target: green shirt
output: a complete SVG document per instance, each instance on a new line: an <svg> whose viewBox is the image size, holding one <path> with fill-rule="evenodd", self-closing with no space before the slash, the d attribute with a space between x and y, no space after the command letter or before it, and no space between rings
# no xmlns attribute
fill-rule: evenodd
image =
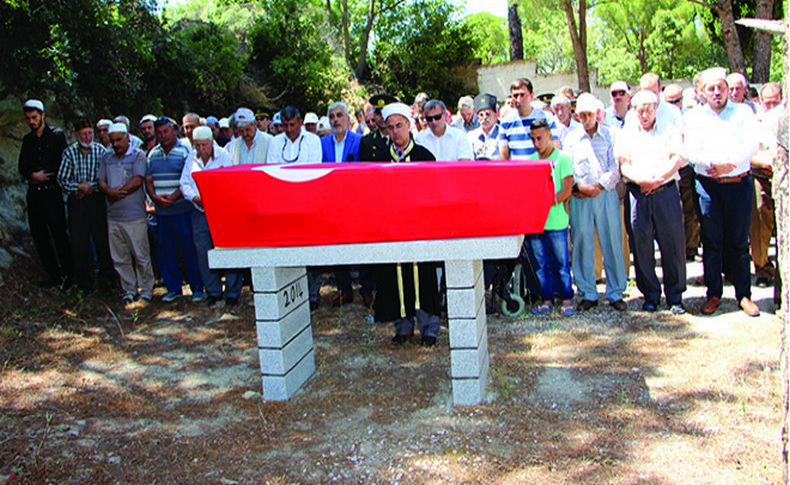
<svg viewBox="0 0 790 485"><path fill-rule="evenodd" d="M554 149L548 159L552 165L552 177L555 188L555 194L561 191L563 186L562 182L565 177L573 176L573 162L569 155L557 149ZM565 209L564 202L559 204L552 205L545 225L544 230L558 230L567 229L569 225L569 215ZM536 153L530 156L530 159L540 159L539 153Z"/></svg>

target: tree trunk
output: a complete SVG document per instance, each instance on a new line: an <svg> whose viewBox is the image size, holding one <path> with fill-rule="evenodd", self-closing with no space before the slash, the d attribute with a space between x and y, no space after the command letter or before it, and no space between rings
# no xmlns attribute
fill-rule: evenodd
<svg viewBox="0 0 790 485"><path fill-rule="evenodd" d="M746 67L742 47L736 27L731 0L717 0L716 9L719 15L721 23L725 46L730 63L730 68L732 72L738 72L746 76Z"/></svg>
<svg viewBox="0 0 790 485"><path fill-rule="evenodd" d="M761 30L756 30L753 44L753 67L751 81L755 83L765 83L769 81L770 72L771 50L772 34ZM759 18L772 20L773 14L774 0L757 0L755 14L755 18Z"/></svg>
<svg viewBox="0 0 790 485"><path fill-rule="evenodd" d="M375 0L369 0L367 19L367 22L363 31L360 42L360 46L359 59L356 67L354 71L356 79L360 81L364 79L367 69L366 57L369 39L373 26L376 14L375 5Z"/></svg>
<svg viewBox="0 0 790 485"><path fill-rule="evenodd" d="M510 61L523 60L523 41L522 26L518 11L518 1L513 1L508 8L508 22L510 46Z"/></svg>
<svg viewBox="0 0 790 485"><path fill-rule="evenodd" d="M584 92L590 92L590 86L587 53L586 12L586 0L579 0L578 12L574 11L573 0L563 0L563 4L569 27L576 63L576 67L578 83L578 88ZM576 20L578 14L578 25Z"/></svg>
<svg viewBox="0 0 790 485"><path fill-rule="evenodd" d="M351 40L350 39L349 23L350 23L349 17L348 0L342 0L342 23L343 35L344 55L347 63L351 63L350 44Z"/></svg>

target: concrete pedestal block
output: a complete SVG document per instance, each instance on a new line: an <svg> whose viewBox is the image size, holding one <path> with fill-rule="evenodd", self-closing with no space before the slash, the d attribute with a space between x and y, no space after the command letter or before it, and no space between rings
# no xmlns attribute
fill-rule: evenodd
<svg viewBox="0 0 790 485"><path fill-rule="evenodd" d="M262 375L263 396L264 400L289 400L299 389L315 372L315 365L314 352L311 350L306 356L293 367L287 374L281 375Z"/></svg>
<svg viewBox="0 0 790 485"><path fill-rule="evenodd" d="M284 268L252 268L253 286L255 290L254 298L260 362L263 387L263 396L265 400L288 400L300 386L314 374L315 368L306 271L304 267L286 267Z"/></svg>
<svg viewBox="0 0 790 485"><path fill-rule="evenodd" d="M489 360L484 297L482 259L516 258L521 247L523 236L500 236L496 237L302 247L218 248L208 252L211 268L251 268L252 275L261 372L265 400L288 400L315 372L315 365L305 266L444 261L446 274L453 403L457 405L473 405L484 401Z"/></svg>
<svg viewBox="0 0 790 485"><path fill-rule="evenodd" d="M471 405L483 402L487 378L489 363L482 266L482 260L460 260L446 263L448 315L450 336L451 374L453 381L453 403L457 405Z"/></svg>

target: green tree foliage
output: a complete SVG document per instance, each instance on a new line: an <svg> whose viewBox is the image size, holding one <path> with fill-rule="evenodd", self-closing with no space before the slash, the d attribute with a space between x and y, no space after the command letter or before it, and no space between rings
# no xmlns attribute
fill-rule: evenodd
<svg viewBox="0 0 790 485"><path fill-rule="evenodd" d="M108 116L123 113L134 118L148 111L176 115L187 109L233 108L230 94L234 92L245 67L245 58L236 53L238 42L229 31L210 23L179 23L165 29L156 13L156 2L137 0L74 0L22 1L0 0L0 17L4 25L0 32L0 87L28 96L47 98L46 92L54 97L66 115Z"/></svg>
<svg viewBox="0 0 790 485"><path fill-rule="evenodd" d="M402 6L397 12L389 12L383 15L376 27L376 40L373 56L373 80L382 85L387 92L408 100L423 90L433 97L452 103L465 93L463 83L451 74L454 67L467 65L474 57L474 44L470 33L457 17L457 8L445 0L418 0Z"/></svg>
<svg viewBox="0 0 790 485"><path fill-rule="evenodd" d="M324 13L318 5L296 0L265 0L266 15L257 19L249 35L251 51L249 60L256 79L264 85L277 105L294 105L302 111L324 111L331 99L339 99L343 88L347 86L350 74L344 61L336 55L336 49L331 46L334 39L326 26Z"/></svg>
<svg viewBox="0 0 790 485"><path fill-rule="evenodd" d="M113 2L97 0L71 0L18 2L3 0L0 4L0 17L3 21L0 37L0 79L6 88L17 89L23 85L29 95L41 96L45 90L54 93L61 103L76 111L89 112L92 107L108 105L126 108L132 106L145 87L141 80L146 66L152 59L150 43L158 28L158 22L149 9L153 7L147 2L124 0Z"/></svg>
<svg viewBox="0 0 790 485"><path fill-rule="evenodd" d="M149 84L167 113L176 113L186 111L213 112L224 109L233 109L235 98L233 94L245 69L245 57L238 54L238 42L235 37L228 29L215 24L191 21L179 21L158 38L155 48L155 69L149 70Z"/></svg>
<svg viewBox="0 0 790 485"><path fill-rule="evenodd" d="M258 2L250 2L246 0L216 0L212 1L200 0L188 0L171 8L166 9L163 16L166 25L174 24L184 20L195 20L218 25L228 29L234 34L239 41L246 42L248 33L254 22L255 18L265 13L262 4Z"/></svg>
<svg viewBox="0 0 790 485"><path fill-rule="evenodd" d="M616 80L626 80L634 82L645 72L654 72L666 79L691 78L699 71L713 65L727 65L727 55L723 48L711 42L701 25L694 6L687 2L654 1L650 0L619 0L615 3L601 3L594 13L600 21L595 25L590 55L593 65L598 68L599 84L608 84Z"/></svg>
<svg viewBox="0 0 790 485"><path fill-rule="evenodd" d="M548 0L535 0L519 3L520 14L524 31L524 58L536 60L538 73L550 73L567 71L575 69L575 63L573 49L570 39L565 13L555 2Z"/></svg>
<svg viewBox="0 0 790 485"><path fill-rule="evenodd" d="M506 19L498 17L486 12L481 12L465 17L462 22L463 29L470 33L470 39L474 46L474 56L481 59L483 64L490 64L504 62L508 61L508 38L507 23Z"/></svg>

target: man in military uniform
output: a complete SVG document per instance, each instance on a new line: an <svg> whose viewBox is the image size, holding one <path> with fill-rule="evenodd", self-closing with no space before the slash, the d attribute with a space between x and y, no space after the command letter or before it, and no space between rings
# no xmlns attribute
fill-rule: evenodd
<svg viewBox="0 0 790 485"><path fill-rule="evenodd" d="M367 134L360 140L359 156L359 160L364 162L378 160L388 149L388 132L385 121L382 115L382 110L385 106L400 101L396 97L384 94L372 96L369 101L374 109L374 118L379 130Z"/></svg>

